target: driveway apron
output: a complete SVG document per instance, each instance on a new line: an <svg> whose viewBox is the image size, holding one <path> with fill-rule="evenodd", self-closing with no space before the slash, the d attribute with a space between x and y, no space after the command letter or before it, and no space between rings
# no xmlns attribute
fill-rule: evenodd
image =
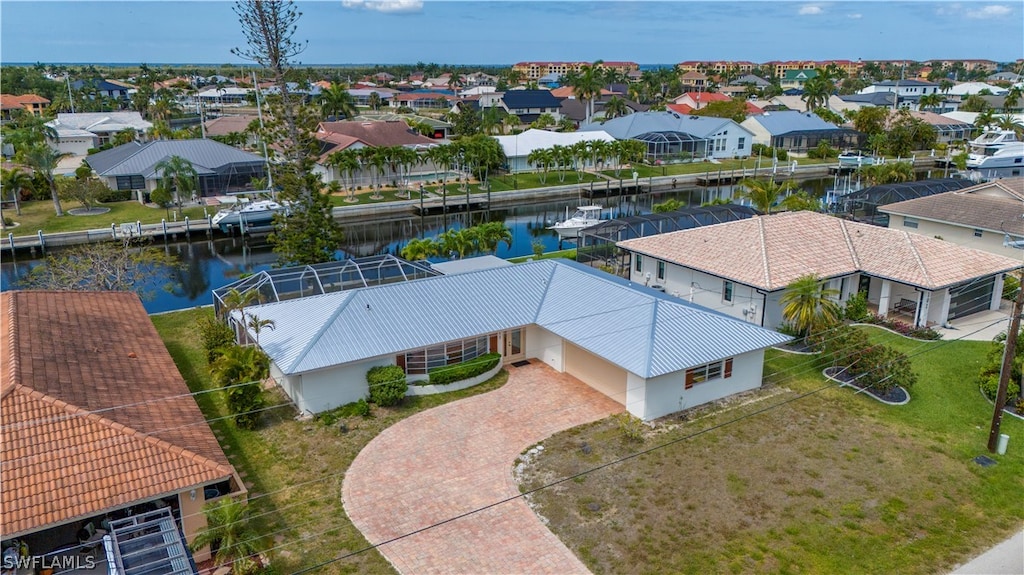
<svg viewBox="0 0 1024 575"><path fill-rule="evenodd" d="M519 494L511 469L519 453L555 433L623 411L623 406L578 380L536 361L519 368L509 366L509 381L498 390L430 409L404 420L385 430L362 450L345 475L342 492L347 515L371 543L376 544L410 533L416 533L377 548L403 574L450 573L496 574L587 573L587 569L560 540L545 527L521 497L433 528L427 527Z"/></svg>

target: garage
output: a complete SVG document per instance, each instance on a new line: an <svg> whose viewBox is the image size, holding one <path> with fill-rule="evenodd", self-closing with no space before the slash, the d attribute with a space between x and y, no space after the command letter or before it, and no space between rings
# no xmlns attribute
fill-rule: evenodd
<svg viewBox="0 0 1024 575"><path fill-rule="evenodd" d="M989 309L991 303L995 280L995 276L990 276L956 286L950 289L950 302L948 320L958 318Z"/></svg>
<svg viewBox="0 0 1024 575"><path fill-rule="evenodd" d="M621 404L625 404L627 384L627 373L624 369L577 346L565 341L563 346L564 362L564 371L580 380Z"/></svg>

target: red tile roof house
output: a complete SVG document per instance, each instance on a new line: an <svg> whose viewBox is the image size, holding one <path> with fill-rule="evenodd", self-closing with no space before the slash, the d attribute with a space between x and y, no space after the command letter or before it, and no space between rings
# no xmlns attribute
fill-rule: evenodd
<svg viewBox="0 0 1024 575"><path fill-rule="evenodd" d="M999 309L1004 274L1021 267L1023 261L960 246L933 237L849 221L823 214L803 211L776 214L618 242L618 246L630 254L630 280L658 286L666 292L743 320L774 329L783 323L780 299L788 285L805 274L815 274L841 293L837 298L842 304L859 292L866 292L869 305L883 315L902 314L901 319L918 326L946 325L949 321L982 311Z"/></svg>
<svg viewBox="0 0 1024 575"><path fill-rule="evenodd" d="M727 95L715 92L705 92L691 91L686 92L674 99L673 104L684 104L690 106L691 109L699 109L712 102L725 101L733 100Z"/></svg>
<svg viewBox="0 0 1024 575"><path fill-rule="evenodd" d="M189 542L206 524L200 508L206 501L227 495L244 495L245 487L227 459L135 293L118 292L7 291L0 294L0 422L0 523L3 527L4 548L14 538L26 543L31 554L37 556L63 549L73 557L87 551L96 562L105 561L104 547L120 551L116 560L127 565L133 560L120 525L144 513L162 528L164 551L177 557L163 573L176 573L190 562L178 529ZM195 554L197 562L209 557L208 549Z"/></svg>
<svg viewBox="0 0 1024 575"><path fill-rule="evenodd" d="M326 184L332 181L345 181L339 170L328 161L330 154L350 148L401 146L424 151L428 148L438 145L438 141L424 136L413 130L403 121L352 121L320 122L315 137L321 141L321 155L315 170ZM350 179L349 184L363 186L371 184L371 169L361 169ZM412 175L434 173L433 164L423 163L414 168ZM381 178L381 182L389 182L399 176L389 171Z"/></svg>

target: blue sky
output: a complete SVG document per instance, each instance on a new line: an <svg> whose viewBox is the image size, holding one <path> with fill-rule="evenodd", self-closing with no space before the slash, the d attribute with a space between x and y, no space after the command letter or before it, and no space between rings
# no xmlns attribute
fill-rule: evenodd
<svg viewBox="0 0 1024 575"><path fill-rule="evenodd" d="M627 60L647 64L709 59L740 59L760 62L775 59L942 59L975 58L1009 61L1024 57L1024 4L1020 0L971 2L896 2L674 1L644 2L538 1L327 0L297 2L302 13L296 37L310 43L300 60L303 64L394 63L507 64L523 60ZM0 62L240 63L229 51L244 42L230 1L190 1L182 2L1 0L0 5Z"/></svg>

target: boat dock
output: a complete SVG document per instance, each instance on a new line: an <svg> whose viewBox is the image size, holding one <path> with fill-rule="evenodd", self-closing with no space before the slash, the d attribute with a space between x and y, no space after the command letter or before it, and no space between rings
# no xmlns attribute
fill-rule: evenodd
<svg viewBox="0 0 1024 575"><path fill-rule="evenodd" d="M487 197L480 194L466 196L465 194L449 194L445 197L430 193L426 193L421 201L414 201L412 205L413 211L419 216L456 211L469 211L486 209L489 204Z"/></svg>

